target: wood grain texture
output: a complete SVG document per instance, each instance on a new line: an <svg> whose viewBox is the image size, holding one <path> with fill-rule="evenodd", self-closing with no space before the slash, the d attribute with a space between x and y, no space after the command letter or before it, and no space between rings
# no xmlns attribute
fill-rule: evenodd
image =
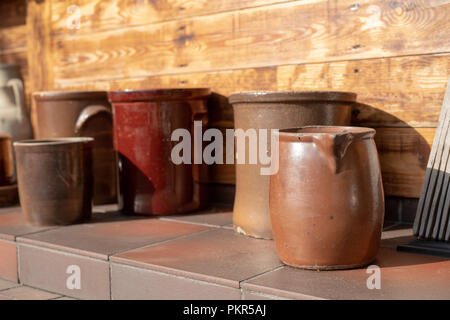
<svg viewBox="0 0 450 320"><path fill-rule="evenodd" d="M428 158L436 129L434 128L377 128L375 138L380 160L385 195L418 198L420 194L426 169Z"/></svg>
<svg viewBox="0 0 450 320"><path fill-rule="evenodd" d="M374 127L436 127L445 89L447 78L450 73L450 54L401 57L300 65L291 65L275 67L242 69L216 72L192 73L117 80L76 83L65 82L55 88L62 90L106 90L143 89L169 87L209 87L224 98L217 101L219 113L213 112L214 124L223 127L232 127L232 110L226 103L226 97L233 92L257 90L337 90L358 92L358 101L368 104L373 107L355 107L354 125Z"/></svg>
<svg viewBox="0 0 450 320"><path fill-rule="evenodd" d="M15 52L26 51L27 37L27 29L25 24L16 26L8 27L0 27L0 53L8 53Z"/></svg>
<svg viewBox="0 0 450 320"><path fill-rule="evenodd" d="M99 81L79 83L66 83L54 87L58 90L66 90L70 91L81 90L123 90L127 89L140 90L159 88L173 88L209 87L214 93L209 103L210 121L211 126L223 128L233 128L234 124L233 119L233 111L226 98L232 93L238 91L249 91L257 89L262 90L276 90L277 86L276 72L276 68L267 68L232 70L228 71L185 74L139 78L129 78L107 81Z"/></svg>
<svg viewBox="0 0 450 320"><path fill-rule="evenodd" d="M284 0L199 0L195 1L189 0L159 0L147 1L125 0L60 0L52 2L52 14L51 18L52 28L52 35L79 34L108 30L172 20L177 20L189 17L195 17L203 15L255 7L277 3L288 2ZM69 5L75 5L79 8L81 28L79 30L67 28L67 24L73 13L68 12Z"/></svg>
<svg viewBox="0 0 450 320"><path fill-rule="evenodd" d="M18 64L21 68L22 77L27 78L28 72L28 65L27 54L26 50L20 50L22 51L14 52L1 52L0 50L0 63Z"/></svg>
<svg viewBox="0 0 450 320"><path fill-rule="evenodd" d="M51 5L50 0L28 0L27 5L27 17L26 22L28 38L27 39L27 56L31 66L29 73L30 83L30 87L32 92L49 90L53 88L52 83L53 78L51 74L52 67L52 61L50 55L50 23ZM31 101L31 120L35 133L36 131L36 114L34 105L34 101Z"/></svg>
<svg viewBox="0 0 450 320"><path fill-rule="evenodd" d="M26 0L2 0L0 3L0 28L7 27L25 25L26 15Z"/></svg>
<svg viewBox="0 0 450 320"><path fill-rule="evenodd" d="M52 39L53 69L56 83L105 79L106 80L128 77L139 77L156 75L279 65L359 59L442 52L450 52L450 24L447 19L450 14L450 2L435 0L428 1L414 0L400 2L367 0L355 5L355 1L345 0L335 1L312 0L292 2L146 25L78 35L69 35Z"/></svg>
<svg viewBox="0 0 450 320"><path fill-rule="evenodd" d="M278 68L277 76L278 90L335 90L356 92L358 96L358 101L372 106L355 108L353 123L357 125L373 127L436 127L448 77L450 73L450 54L435 55L415 56L336 62L330 63L282 66Z"/></svg>

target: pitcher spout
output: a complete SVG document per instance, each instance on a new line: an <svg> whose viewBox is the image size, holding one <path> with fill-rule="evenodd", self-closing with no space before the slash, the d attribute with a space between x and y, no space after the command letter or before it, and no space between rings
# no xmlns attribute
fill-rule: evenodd
<svg viewBox="0 0 450 320"><path fill-rule="evenodd" d="M319 134L313 136L313 142L319 153L326 161L330 170L334 174L338 174L341 170L341 164L344 157L349 147L352 143L354 141L354 137L352 133L339 133L337 134Z"/></svg>

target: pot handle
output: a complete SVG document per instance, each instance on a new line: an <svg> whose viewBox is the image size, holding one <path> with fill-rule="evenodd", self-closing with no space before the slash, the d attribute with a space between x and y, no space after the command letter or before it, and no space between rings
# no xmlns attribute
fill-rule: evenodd
<svg viewBox="0 0 450 320"><path fill-rule="evenodd" d="M28 113L26 109L24 101L24 96L23 98L24 92L23 81L20 79L16 78L12 78L7 81L7 86L11 87L12 88L15 100L15 105L18 106L19 116L19 120L22 120Z"/></svg>
<svg viewBox="0 0 450 320"><path fill-rule="evenodd" d="M320 155L325 159L329 167L333 174L339 173L341 168L341 161L344 157L349 146L353 143L354 139L354 135L351 133L341 133L343 134L329 135L315 135L312 139L318 150Z"/></svg>
<svg viewBox="0 0 450 320"><path fill-rule="evenodd" d="M83 127L89 119L98 115L105 114L111 117L112 120L112 113L110 109L102 105L89 105L83 109L78 118L75 125L75 132L76 134L80 134Z"/></svg>

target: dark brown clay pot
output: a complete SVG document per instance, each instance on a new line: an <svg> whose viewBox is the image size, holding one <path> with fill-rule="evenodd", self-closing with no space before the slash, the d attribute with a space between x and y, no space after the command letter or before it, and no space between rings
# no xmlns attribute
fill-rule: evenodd
<svg viewBox="0 0 450 320"><path fill-rule="evenodd" d="M14 184L15 180L15 172L13 155L12 148L12 136L4 134L0 134L0 186L5 186Z"/></svg>
<svg viewBox="0 0 450 320"><path fill-rule="evenodd" d="M121 203L123 212L129 214L152 215L164 215L187 212L204 207L207 202L207 169L206 165L184 164L175 165L171 160L172 147L179 143L170 141L172 133L175 129L182 128L188 130L193 138L193 120L202 120L204 126L207 122L207 108L206 101L210 93L209 89L161 89L157 90L109 92L109 99L113 106L114 122L114 145L119 157L119 172Z"/></svg>
<svg viewBox="0 0 450 320"><path fill-rule="evenodd" d="M229 98L234 110L235 129L279 129L309 125L349 125L351 116L351 107L355 102L357 94L345 92L311 92L293 91L291 92L253 92L232 94ZM269 211L269 176L260 174L261 164L236 164L236 191L233 215L234 227L236 231L253 237L271 239L272 234ZM248 145L245 152L248 154Z"/></svg>
<svg viewBox="0 0 450 320"><path fill-rule="evenodd" d="M384 197L377 150L373 138L375 130L369 128L347 127L319 127L281 130L279 134L279 171L270 177L270 212L274 238L279 256L283 262L291 266L310 269L341 269L359 267L369 264L375 257L379 248L384 215Z"/></svg>
<svg viewBox="0 0 450 320"><path fill-rule="evenodd" d="M93 138L77 137L79 138L65 138L42 140L24 140L14 143L14 147L16 156L20 203L28 223L39 226L58 225L67 225L87 219L91 216L93 189L92 172L93 174L92 160Z"/></svg>
<svg viewBox="0 0 450 320"><path fill-rule="evenodd" d="M94 204L98 204L113 203L117 202L117 163L113 147L113 135L111 107L108 101L106 92L100 91L90 91L86 92L38 92L33 94L36 105L37 123L37 139L45 139L63 137L94 137L93 159L94 173Z"/></svg>

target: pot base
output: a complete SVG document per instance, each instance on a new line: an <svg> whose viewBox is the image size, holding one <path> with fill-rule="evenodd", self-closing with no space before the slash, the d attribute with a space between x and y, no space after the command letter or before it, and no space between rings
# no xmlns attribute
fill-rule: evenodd
<svg viewBox="0 0 450 320"><path fill-rule="evenodd" d="M281 261L285 264L289 266L301 269L309 270L324 271L340 270L351 269L355 269L364 267L368 265L376 259L372 257L372 259L366 262L357 264L345 265L332 265L328 266L324 265L323 266L315 265L301 265L291 264L284 261Z"/></svg>
<svg viewBox="0 0 450 320"><path fill-rule="evenodd" d="M258 239L267 240L273 240L273 236L263 236L255 234L245 231L242 227L235 225L233 225L233 228L235 232L246 236Z"/></svg>

